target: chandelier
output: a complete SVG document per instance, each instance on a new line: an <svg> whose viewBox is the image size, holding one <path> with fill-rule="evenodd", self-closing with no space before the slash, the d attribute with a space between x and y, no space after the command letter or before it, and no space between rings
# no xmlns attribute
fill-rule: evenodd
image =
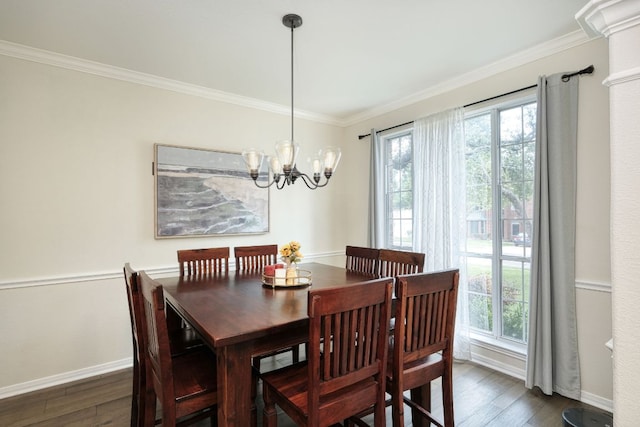
<svg viewBox="0 0 640 427"><path fill-rule="evenodd" d="M302 26L302 18L295 14L287 14L282 19L282 23L291 30L291 139L277 142L275 146L275 155L267 157L268 171L266 184L261 184L258 180L265 156L264 152L253 148L242 151L242 156L250 175L257 187L267 188L273 185L278 189L282 189L287 185L293 184L300 178L308 188L313 189L327 185L340 160L341 152L338 147L328 147L320 152L312 159L313 173L312 177L299 171L296 166L296 160L300 145L294 141L294 70L293 60L294 44L294 29ZM325 180L321 183L323 173Z"/></svg>

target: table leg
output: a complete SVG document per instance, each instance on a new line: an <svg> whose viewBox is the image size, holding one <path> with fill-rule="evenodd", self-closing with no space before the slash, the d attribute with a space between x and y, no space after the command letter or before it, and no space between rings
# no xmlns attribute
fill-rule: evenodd
<svg viewBox="0 0 640 427"><path fill-rule="evenodd" d="M250 349L246 344L240 343L239 344L216 348L217 361L218 395L219 402L218 407L218 427L244 427L251 426L251 411L255 409L251 390L252 386L251 353Z"/></svg>

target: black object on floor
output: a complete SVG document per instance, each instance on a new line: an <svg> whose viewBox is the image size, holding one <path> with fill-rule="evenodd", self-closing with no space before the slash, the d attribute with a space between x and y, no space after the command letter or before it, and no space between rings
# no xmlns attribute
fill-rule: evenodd
<svg viewBox="0 0 640 427"><path fill-rule="evenodd" d="M613 417L605 413L590 410L582 408L570 408L563 411L562 415L564 427L613 427Z"/></svg>

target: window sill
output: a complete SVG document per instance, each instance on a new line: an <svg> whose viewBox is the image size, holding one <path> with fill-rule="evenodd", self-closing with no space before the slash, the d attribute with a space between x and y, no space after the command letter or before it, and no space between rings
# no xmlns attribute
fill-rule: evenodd
<svg viewBox="0 0 640 427"><path fill-rule="evenodd" d="M523 344L512 343L504 340L499 340L482 334L470 332L470 340L471 344L498 353L524 361L526 358L527 347Z"/></svg>

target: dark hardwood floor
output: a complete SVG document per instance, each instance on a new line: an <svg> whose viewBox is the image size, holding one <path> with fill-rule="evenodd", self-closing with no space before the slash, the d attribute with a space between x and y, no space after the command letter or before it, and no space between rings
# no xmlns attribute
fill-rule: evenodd
<svg viewBox="0 0 640 427"><path fill-rule="evenodd" d="M5 399L0 401L0 426L8 427L29 426L79 426L128 426L130 413L131 373L130 369ZM471 363L457 363L454 368L455 418L457 427L476 427L493 426L497 427L538 426L545 427L562 426L562 410L572 407L582 407L600 411L579 402L556 395L548 396L526 389L522 381ZM262 370L286 363L283 357L263 359ZM433 384L433 408L437 408L440 396L440 382ZM294 425L284 414L279 414L279 427L290 427ZM262 401L260 393L257 400L259 424L261 419ZM389 407L387 413L387 425L391 425ZM200 426L209 425L206 421L195 425ZM434 409L435 414L440 415L439 411ZM411 426L409 419L406 426Z"/></svg>

